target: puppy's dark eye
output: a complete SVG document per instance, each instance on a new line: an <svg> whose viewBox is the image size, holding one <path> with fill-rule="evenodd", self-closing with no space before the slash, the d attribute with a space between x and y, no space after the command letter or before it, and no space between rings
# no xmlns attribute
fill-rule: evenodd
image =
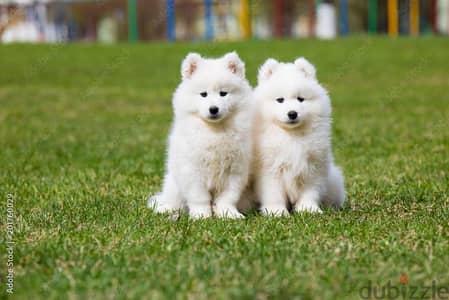
<svg viewBox="0 0 449 300"><path fill-rule="evenodd" d="M297 99L299 102L303 102L305 99L301 97L297 97Z"/></svg>
<svg viewBox="0 0 449 300"><path fill-rule="evenodd" d="M227 95L228 93L229 92L221 91L220 90L219 94L222 98L223 97Z"/></svg>
<svg viewBox="0 0 449 300"><path fill-rule="evenodd" d="M208 93L207 95L207 92L202 92L199 94L203 97L207 97Z"/></svg>
<svg viewBox="0 0 449 300"><path fill-rule="evenodd" d="M283 103L284 102L284 98L278 98L275 100L279 103Z"/></svg>

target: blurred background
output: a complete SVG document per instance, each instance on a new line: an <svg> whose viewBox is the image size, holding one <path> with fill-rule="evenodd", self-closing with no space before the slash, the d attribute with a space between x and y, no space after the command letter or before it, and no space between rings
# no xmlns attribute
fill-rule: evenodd
<svg viewBox="0 0 449 300"><path fill-rule="evenodd" d="M46 43L65 42L97 42L106 43L163 40L175 41L180 40L215 40L264 39L288 37L293 38L315 38L329 39L345 35L363 33L397 35L449 35L449 0L341 0L329 1L307 0L97 0L0 0L0 39L2 43L21 42Z"/></svg>

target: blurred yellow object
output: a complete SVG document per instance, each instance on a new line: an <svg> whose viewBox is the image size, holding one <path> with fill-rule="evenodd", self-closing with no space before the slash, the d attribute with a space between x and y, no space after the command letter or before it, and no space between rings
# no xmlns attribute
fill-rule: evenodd
<svg viewBox="0 0 449 300"><path fill-rule="evenodd" d="M241 29L243 38L247 39L251 37L251 24L250 17L249 0L240 0L240 14L239 16Z"/></svg>
<svg viewBox="0 0 449 300"><path fill-rule="evenodd" d="M410 0L410 34L414 36L417 36L419 33L419 13L420 15L419 8L419 0Z"/></svg>
<svg viewBox="0 0 449 300"><path fill-rule="evenodd" d="M397 37L398 35L398 0L388 0L388 32L391 37Z"/></svg>

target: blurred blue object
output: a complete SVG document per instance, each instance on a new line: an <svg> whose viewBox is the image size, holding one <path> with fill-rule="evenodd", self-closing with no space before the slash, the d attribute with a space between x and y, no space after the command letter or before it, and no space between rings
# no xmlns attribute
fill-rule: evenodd
<svg viewBox="0 0 449 300"><path fill-rule="evenodd" d="M167 29L167 37L169 41L175 41L176 39L175 26L175 0L166 0L166 9Z"/></svg>

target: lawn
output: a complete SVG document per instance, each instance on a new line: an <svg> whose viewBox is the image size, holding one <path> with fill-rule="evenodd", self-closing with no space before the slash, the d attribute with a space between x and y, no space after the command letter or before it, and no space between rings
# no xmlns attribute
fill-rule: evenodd
<svg viewBox="0 0 449 300"><path fill-rule="evenodd" d="M76 44L63 46L27 45L0 46L0 188L2 200L1 230L6 231L6 206L8 193L14 198L14 298L83 299L111 298L182 299L355 299L368 295L368 285L381 288L389 283L397 288L418 287L421 291L433 282L439 288L449 287L449 40L441 38L393 39L361 36L333 41L257 41L237 43L162 43L108 46ZM336 160L345 172L348 201L342 211L327 211L322 215L299 214L286 218L268 218L253 214L242 220L190 220L184 215L176 222L146 209L146 196L161 190L166 139L172 117L171 96L180 79L179 68L182 59L190 50L214 57L236 49L247 65L247 75L254 86L258 67L268 56L288 61L303 55L316 65L319 79L328 89L332 98L334 115L333 140ZM2 234L1 271L1 295L6 296L7 235Z"/></svg>

